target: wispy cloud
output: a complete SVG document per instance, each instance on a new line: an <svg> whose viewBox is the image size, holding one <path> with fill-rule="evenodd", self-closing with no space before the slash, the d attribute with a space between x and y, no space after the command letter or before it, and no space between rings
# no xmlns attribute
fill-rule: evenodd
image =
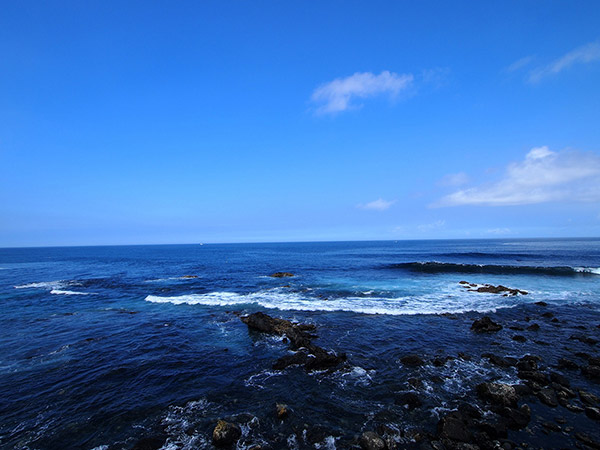
<svg viewBox="0 0 600 450"><path fill-rule="evenodd" d="M458 186L466 184L469 182L469 178L467 174L463 172L458 173L450 174L444 176L438 183L438 185L443 186Z"/></svg>
<svg viewBox="0 0 600 450"><path fill-rule="evenodd" d="M412 74L399 74L387 71L383 71L378 76L370 72L359 73L343 78L339 78L318 87L312 94L311 101L317 105L316 114L335 114L353 108L357 108L363 106L352 101L355 99L365 99L378 96L387 96L394 99L399 93L408 89L412 84L414 78Z"/></svg>
<svg viewBox="0 0 600 450"><path fill-rule="evenodd" d="M393 200L389 201L388 201L381 198L365 204L361 204L357 205L358 208L363 209L370 210L383 211L388 209L397 201Z"/></svg>
<svg viewBox="0 0 600 450"><path fill-rule="evenodd" d="M569 68L574 65L594 62L600 60L600 42L592 42L577 48L571 51L547 65L533 69L529 74L528 80L532 83L536 83L546 77L560 73L560 72Z"/></svg>
<svg viewBox="0 0 600 450"><path fill-rule="evenodd" d="M512 233L510 228L492 228L494 229L490 229L486 230L486 233L496 235L503 235Z"/></svg>
<svg viewBox="0 0 600 450"><path fill-rule="evenodd" d="M591 152L565 151L554 152L544 146L532 149L521 162L509 164L502 179L497 182L460 190L444 197L433 206L478 205L497 206L530 204L561 201L578 202L593 202L600 201L600 155Z"/></svg>
<svg viewBox="0 0 600 450"><path fill-rule="evenodd" d="M527 66L528 65L532 62L533 58L532 56L528 56L521 58L518 60L509 65L506 69L507 72L514 72L519 70Z"/></svg>

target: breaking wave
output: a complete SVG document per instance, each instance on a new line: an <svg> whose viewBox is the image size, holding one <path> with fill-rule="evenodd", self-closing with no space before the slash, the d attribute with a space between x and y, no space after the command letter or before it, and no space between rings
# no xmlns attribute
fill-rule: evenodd
<svg viewBox="0 0 600 450"><path fill-rule="evenodd" d="M554 266L555 267L537 266L497 265L448 263L431 261L432 262L415 262L392 264L386 267L393 269L399 269L413 272L428 273L468 273L498 274L507 275L513 274L536 275L565 276L595 276L600 275L600 268L586 267Z"/></svg>
<svg viewBox="0 0 600 450"><path fill-rule="evenodd" d="M164 296L148 295L145 300L152 303L168 303L177 305L232 306L258 306L271 309L305 311L324 311L331 312L342 311L366 314L403 315L457 313L462 313L470 311L483 312L492 312L499 308L513 307L523 302L515 297L500 297L489 294L466 295L462 292L451 293L443 292L437 294L389 298L383 297L347 297L326 299L313 297L285 291L277 288L257 292L244 294L232 292L215 292L200 294L193 294L174 296Z"/></svg>

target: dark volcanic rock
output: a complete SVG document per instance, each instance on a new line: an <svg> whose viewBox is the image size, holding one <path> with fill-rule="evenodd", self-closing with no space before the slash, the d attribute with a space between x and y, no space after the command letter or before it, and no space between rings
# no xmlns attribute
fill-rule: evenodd
<svg viewBox="0 0 600 450"><path fill-rule="evenodd" d="M581 368L581 371L583 375L590 379L594 381L600 381L600 366L594 365L589 365Z"/></svg>
<svg viewBox="0 0 600 450"><path fill-rule="evenodd" d="M574 362L565 358L560 358L558 361L558 368L562 369L566 369L575 370L579 368L579 366Z"/></svg>
<svg viewBox="0 0 600 450"><path fill-rule="evenodd" d="M600 449L600 442L594 441L589 435L582 433L577 432L574 434L576 439L584 444L589 447L596 449Z"/></svg>
<svg viewBox="0 0 600 450"><path fill-rule="evenodd" d="M586 407L585 410L586 415L591 419L595 420L596 421L600 421L600 409L599 409L595 407Z"/></svg>
<svg viewBox="0 0 600 450"><path fill-rule="evenodd" d="M524 404L519 408L503 407L500 414L508 419L507 425L508 423L509 428L517 430L523 428L527 426L531 419L531 410L528 405Z"/></svg>
<svg viewBox="0 0 600 450"><path fill-rule="evenodd" d="M270 277L278 278L293 277L295 275L289 272L276 272L272 274L271 273Z"/></svg>
<svg viewBox="0 0 600 450"><path fill-rule="evenodd" d="M418 395L412 392L404 393L399 396L399 397L395 399L395 404L407 407L410 410L420 407L422 403Z"/></svg>
<svg viewBox="0 0 600 450"><path fill-rule="evenodd" d="M483 356L482 357L486 358L493 364L500 367L507 367L514 366L517 362L518 361L514 358L508 357L505 358L491 353L485 353L481 355Z"/></svg>
<svg viewBox="0 0 600 450"><path fill-rule="evenodd" d="M528 293L527 291L511 288L501 285L496 286L488 284L484 284L483 286L476 287L477 285L473 286L472 284L466 285L462 283L463 287L468 288L468 291L485 293L502 294L505 296L509 295L513 296L519 294L523 295L527 295Z"/></svg>
<svg viewBox="0 0 600 450"><path fill-rule="evenodd" d="M580 398L583 403L589 406L597 406L600 401L600 399L595 395L584 390L579 389L578 393Z"/></svg>
<svg viewBox="0 0 600 450"><path fill-rule="evenodd" d="M539 391L536 395L540 401L548 406L553 407L558 407L558 400L555 391L551 388L544 388Z"/></svg>
<svg viewBox="0 0 600 450"><path fill-rule="evenodd" d="M442 438L456 441L469 442L471 439L471 434L468 429L463 417L458 411L453 411L440 419L437 426L438 435Z"/></svg>
<svg viewBox="0 0 600 450"><path fill-rule="evenodd" d="M471 330L478 333L489 332L496 332L502 329L501 325L492 321L488 316L485 316L480 319L474 321L471 327Z"/></svg>
<svg viewBox="0 0 600 450"><path fill-rule="evenodd" d="M500 404L506 406L516 406L518 399L518 395L514 387L508 384L496 383L482 383L477 386L476 390L479 397L490 402Z"/></svg>
<svg viewBox="0 0 600 450"><path fill-rule="evenodd" d="M241 430L237 425L227 422L223 420L219 420L216 426L213 431L212 440L213 438L213 444L218 447L226 447L231 446L236 443L241 436Z"/></svg>
<svg viewBox="0 0 600 450"><path fill-rule="evenodd" d="M274 334L287 337L295 348L306 347L310 344L311 340L314 336L306 331L315 331L314 325L302 324L296 324L284 319L274 318L261 312L257 312L240 318L248 327L262 332Z"/></svg>
<svg viewBox="0 0 600 450"><path fill-rule="evenodd" d="M387 447L384 441L379 435L372 431L368 431L363 433L359 441L360 447L364 450L383 450Z"/></svg>
<svg viewBox="0 0 600 450"><path fill-rule="evenodd" d="M539 324L535 323L534 323L527 327L527 330L532 331L538 331L540 328Z"/></svg>
<svg viewBox="0 0 600 450"><path fill-rule="evenodd" d="M518 335L516 335L512 337L512 340L522 343L526 342L528 340L524 337L526 336Z"/></svg>
<svg viewBox="0 0 600 450"><path fill-rule="evenodd" d="M533 304L544 307L548 306L548 304L546 302L542 301L538 301Z"/></svg>
<svg viewBox="0 0 600 450"><path fill-rule="evenodd" d="M315 337L307 331L315 331L315 326L306 324L296 324L284 319L274 318L261 312L257 312L240 318L250 328L259 331L286 337L290 342L290 346L294 349L301 349L290 355L286 355L278 359L273 366L274 369L280 370L293 365L302 365L309 371L332 369L346 361L346 357L345 353L338 355L332 352L328 352L322 348L311 343L311 339Z"/></svg>
<svg viewBox="0 0 600 450"><path fill-rule="evenodd" d="M411 355L407 355L401 358L400 360L402 364L406 366L413 367L420 366L424 364L424 362L418 355L412 354Z"/></svg>

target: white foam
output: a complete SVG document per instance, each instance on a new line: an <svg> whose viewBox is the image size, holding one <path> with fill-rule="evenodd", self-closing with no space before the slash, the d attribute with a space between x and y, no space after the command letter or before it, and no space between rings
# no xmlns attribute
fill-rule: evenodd
<svg viewBox="0 0 600 450"><path fill-rule="evenodd" d="M67 281L60 280L56 281L40 282L29 283L27 284L14 286L15 289L56 289L63 288L70 283Z"/></svg>
<svg viewBox="0 0 600 450"><path fill-rule="evenodd" d="M202 294L195 294L167 297L148 295L144 300L154 303L169 303L177 305L187 304L192 305L223 306L257 305L265 308L285 310L308 311L343 311L367 314L404 315L454 313L461 313L470 311L483 312L492 312L499 308L514 306L520 301L510 297L499 297L492 294L465 295L464 290L458 290L454 292L442 291L437 294L416 296L392 297L349 297L329 299L318 298L285 291L279 288L275 288L252 293L244 294L229 292L214 292Z"/></svg>
<svg viewBox="0 0 600 450"><path fill-rule="evenodd" d="M59 295L90 295L90 293L86 293L74 291L65 290L53 289L49 292L52 294Z"/></svg>
<svg viewBox="0 0 600 450"><path fill-rule="evenodd" d="M573 269L576 270L574 271L581 273L588 273L593 274L600 275L600 268L588 267L577 267Z"/></svg>

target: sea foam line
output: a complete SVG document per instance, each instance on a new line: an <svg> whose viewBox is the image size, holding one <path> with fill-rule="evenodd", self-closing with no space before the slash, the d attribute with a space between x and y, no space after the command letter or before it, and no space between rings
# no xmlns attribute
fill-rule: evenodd
<svg viewBox="0 0 600 450"><path fill-rule="evenodd" d="M381 297L350 297L326 299L303 296L297 293L284 292L279 289L268 290L245 294L230 292L217 292L165 297L153 295L148 295L145 300L152 303L169 303L178 305L230 306L253 305L271 309L305 311L325 311L329 312L342 311L367 314L404 315L453 313L462 313L470 311L483 312L494 312L497 308L512 307L522 302L512 297L500 297L489 294L467 295L462 294L450 295L446 293L442 295L426 295L410 297L387 298Z"/></svg>

